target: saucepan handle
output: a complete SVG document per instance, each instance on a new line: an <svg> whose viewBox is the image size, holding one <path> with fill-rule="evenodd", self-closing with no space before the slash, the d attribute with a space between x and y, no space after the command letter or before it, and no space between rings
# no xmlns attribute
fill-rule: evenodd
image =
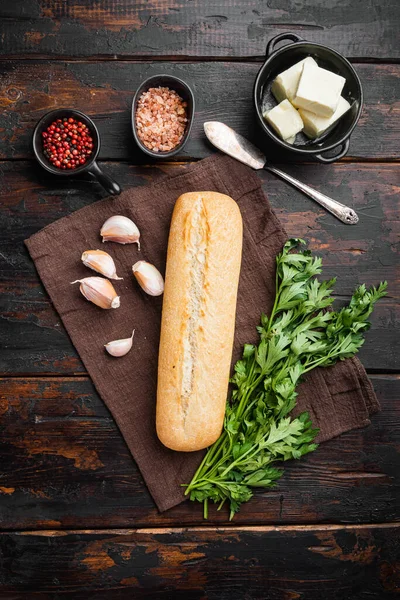
<svg viewBox="0 0 400 600"><path fill-rule="evenodd" d="M109 176L102 171L96 162L92 162L94 163L88 168L88 172L92 174L96 178L106 191L108 193L111 195L119 195L121 192L121 188L118 183Z"/></svg>
<svg viewBox="0 0 400 600"><path fill-rule="evenodd" d="M325 164L329 164L336 161L346 155L349 149L350 142L348 138L341 144L337 147L338 151L338 153L332 156L327 157L320 153L321 154L316 154L315 157L318 161Z"/></svg>
<svg viewBox="0 0 400 600"><path fill-rule="evenodd" d="M270 40L267 45L266 52L266 56L269 57L274 51L275 53L277 43L287 40L294 42L305 41L301 37L294 33L288 32L286 33L279 34Z"/></svg>

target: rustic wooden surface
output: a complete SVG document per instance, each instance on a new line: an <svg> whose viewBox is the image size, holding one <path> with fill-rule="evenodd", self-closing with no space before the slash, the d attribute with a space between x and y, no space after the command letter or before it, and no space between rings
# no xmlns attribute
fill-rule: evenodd
<svg viewBox="0 0 400 600"><path fill-rule="evenodd" d="M111 0L91 4L84 0L26 0L1 2L0 19L1 53L6 56L87 57L95 56L104 58L145 56L153 58L169 56L177 57L250 58L264 56L266 44L270 38L282 32L293 31L306 39L331 46L347 56L355 58L394 60L399 58L398 30L400 7L397 0L358 0L330 1L310 0L301 3L294 0L270 0L267 4L261 0L226 0L222 2L213 0L175 0L171 2L156 0Z"/></svg>
<svg viewBox="0 0 400 600"><path fill-rule="evenodd" d="M367 598L394 598L400 591L398 572L399 526L381 525L373 526L271 527L188 528L123 530L20 532L16 534L0 533L0 549L4 549L7 556L3 590L10 598L22 600L30 596L32 589L41 588L40 598L71 598L75 600L121 598L164 598L183 600L230 600L257 599L290 600L302 598L317 600L328 598L336 600L363 600ZM15 593L16 585L21 590ZM22 573L24 584L20 584Z"/></svg>
<svg viewBox="0 0 400 600"><path fill-rule="evenodd" d="M374 600L397 597L400 591L399 483L400 414L399 323L399 214L400 54L399 33L400 6L397 0L280 2L226 0L114 1L6 0L0 4L0 294L0 597L9 600L74 598L165 598L169 599ZM204 120L221 119L258 143L288 172L356 209L362 219L357 227L345 227L298 192L266 172L261 173L264 189L289 234L308 238L311 248L323 256L326 276L338 276L338 303L348 300L354 285L389 280L389 294L372 315L372 327L360 354L383 408L368 428L348 433L322 445L316 453L289 467L276 490L259 494L239 512L233 525L211 507L209 523L203 523L200 507L188 502L159 515L112 418L95 391L39 281L22 241L49 223L105 195L97 183L85 177L71 178L68 185L40 170L33 161L29 145L33 125L49 109L71 105L92 115L102 135L101 165L126 188L144 184L213 153L201 132ZM295 164L290 155L277 154L259 135L251 107L252 87L269 39L282 31L293 31L307 39L330 45L351 58L361 78L366 98L363 115L352 137L349 156L335 165ZM130 103L140 80L162 71L180 76L192 85L198 105L191 141L173 164L147 163L133 143L130 128Z"/></svg>
<svg viewBox="0 0 400 600"><path fill-rule="evenodd" d="M196 97L196 116L190 140L176 159L198 159L210 154L210 146L203 133L203 122L209 120L222 120L243 134L254 139L270 155L277 157L276 147L267 146L269 142L260 137L252 107L253 84L261 63L197 62L178 62L148 63L125 61L103 62L100 70L96 62L73 62L23 61L15 60L2 64L2 86L0 92L0 108L7 109L0 114L0 158L26 158L30 156L30 138L39 115L59 107L72 106L91 115L99 128L103 145L100 154L101 159L128 160L135 163L145 161L145 156L135 144L132 136L130 108L135 91L142 80L163 71L182 78L190 84ZM351 139L350 151L347 159L369 159L390 160L400 157L399 139L400 135L400 64L356 64L355 65L363 83L365 95L365 109ZM293 161L290 153L277 155Z"/></svg>

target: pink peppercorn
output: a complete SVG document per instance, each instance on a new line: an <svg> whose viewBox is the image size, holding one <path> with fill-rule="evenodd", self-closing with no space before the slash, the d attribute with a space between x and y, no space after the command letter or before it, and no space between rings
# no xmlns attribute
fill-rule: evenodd
<svg viewBox="0 0 400 600"><path fill-rule="evenodd" d="M87 126L71 117L70 118L58 119L51 123L42 134L42 139L44 154L49 161L56 167L62 169L74 169L85 163L93 151L94 146L92 137Z"/></svg>

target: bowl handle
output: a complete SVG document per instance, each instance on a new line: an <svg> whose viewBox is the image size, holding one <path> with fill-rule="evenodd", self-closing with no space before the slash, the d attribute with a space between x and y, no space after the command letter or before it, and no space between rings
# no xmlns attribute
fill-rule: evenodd
<svg viewBox="0 0 400 600"><path fill-rule="evenodd" d="M121 192L121 188L118 183L100 169L96 161L94 161L92 165L88 169L88 173L92 174L104 188L108 194L113 195L119 195Z"/></svg>
<svg viewBox="0 0 400 600"><path fill-rule="evenodd" d="M266 56L269 57L274 51L275 53L275 47L278 42L285 40L291 40L292 42L296 42L303 41L303 38L299 37L297 34L289 32L285 33L279 34L270 40L267 45L266 52Z"/></svg>
<svg viewBox="0 0 400 600"><path fill-rule="evenodd" d="M343 143L336 147L339 149L338 153L333 156L329 157L324 157L323 154L316 154L315 157L318 161L325 164L329 164L341 158L346 155L349 149L350 142L347 138Z"/></svg>

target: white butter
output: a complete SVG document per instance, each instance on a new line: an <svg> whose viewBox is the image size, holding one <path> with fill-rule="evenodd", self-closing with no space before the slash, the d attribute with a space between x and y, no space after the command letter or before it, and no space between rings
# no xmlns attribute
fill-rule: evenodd
<svg viewBox="0 0 400 600"><path fill-rule="evenodd" d="M303 122L298 112L287 99L286 99L279 104L267 113L263 115L267 122L269 123L282 139L287 140L293 137L303 129Z"/></svg>
<svg viewBox="0 0 400 600"><path fill-rule="evenodd" d="M293 66L279 74L274 80L271 87L271 91L278 102L282 102L285 98L290 101L294 98L299 82L300 77L302 73L303 66L306 62L317 66L317 64L312 57L307 57L301 61L293 65Z"/></svg>
<svg viewBox="0 0 400 600"><path fill-rule="evenodd" d="M332 116L328 118L319 116L309 111L303 109L299 109L299 113L304 123L304 133L310 138L315 138L320 136L326 129L332 125L350 109L350 103L342 97L340 97L337 109Z"/></svg>
<svg viewBox="0 0 400 600"><path fill-rule="evenodd" d="M286 143L290 144L294 144L295 140L296 140L296 136L295 135L291 137L284 140Z"/></svg>
<svg viewBox="0 0 400 600"><path fill-rule="evenodd" d="M337 108L341 93L346 81L344 78L329 71L308 63L304 63L297 90L292 102L295 107L304 109L320 116L329 118L333 115Z"/></svg>

